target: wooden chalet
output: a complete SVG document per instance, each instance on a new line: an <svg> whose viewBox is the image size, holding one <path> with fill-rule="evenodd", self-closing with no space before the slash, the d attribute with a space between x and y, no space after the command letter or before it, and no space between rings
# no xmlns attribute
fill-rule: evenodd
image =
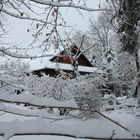
<svg viewBox="0 0 140 140"><path fill-rule="evenodd" d="M77 46L73 46L73 47L67 50L62 51L59 55L54 57L51 59L49 60L53 62L68 64L71 64L71 60L70 57L76 55L77 51L78 51L78 47ZM85 56L84 54L81 54L79 58L78 56L78 65L81 66L93 67L93 66L90 62ZM79 54L82 52L80 51L77 53Z"/></svg>
<svg viewBox="0 0 140 140"><path fill-rule="evenodd" d="M40 76L42 76L44 74L54 77L55 77L60 74L60 71L62 71L70 75L74 74L73 73L73 70L70 57L72 57L79 54L81 55L79 56L77 60L78 64L78 70L81 75L90 74L96 72L98 73L100 71L97 67L96 69L85 56L84 54L80 54L82 52L80 51L79 50L77 46L74 46L68 49L64 50L58 54L53 57L49 59L49 62L46 62L46 64L40 68L33 70L33 74Z"/></svg>

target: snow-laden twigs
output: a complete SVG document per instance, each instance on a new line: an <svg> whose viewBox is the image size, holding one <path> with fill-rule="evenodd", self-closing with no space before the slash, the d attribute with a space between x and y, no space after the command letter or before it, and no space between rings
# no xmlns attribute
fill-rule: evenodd
<svg viewBox="0 0 140 140"><path fill-rule="evenodd" d="M4 53L4 54L14 58L28 59L40 58L52 56L54 56L54 54L50 54L38 55L28 55L18 54L8 50L9 49L7 49L3 47L1 47L0 50L0 52Z"/></svg>
<svg viewBox="0 0 140 140"><path fill-rule="evenodd" d="M111 119L103 114L99 112L99 108L98 108L100 105L98 101L99 101L99 92L97 88L102 82L102 84L104 83L102 79L98 76L93 78L88 76L82 77L83 76L76 78L78 79L70 79L65 76L59 77L59 79L58 79L62 86L56 85L57 84L51 85L54 81L54 78L51 78L47 76L40 77L34 77L32 74L31 76L27 76L24 80L25 81L19 81L19 86L23 86L24 91L18 95L15 93L12 94L8 92L12 90L13 90L11 85L10 87L5 89L5 90L1 87L0 101L5 103L9 103L16 104L14 103L23 104L27 104L35 107L46 108L58 108L74 110L85 113L84 115L89 115L93 116L94 114L98 114L104 118L105 118L117 126L130 133L133 134L131 131L122 125ZM39 118L49 118L51 117L46 114L37 114L31 111L27 112L20 112L22 111L14 108L6 108L2 106L1 105L1 110L9 113L18 115L23 116L31 117L31 116ZM8 67L11 69L7 69L8 65L5 70L6 73L5 78L7 77L12 82L15 78L21 78L25 76L23 73L17 76L15 76L15 73L22 73L17 71L19 67ZM17 131L13 133L11 131L12 135L17 134L36 134L49 134L47 133L56 134L55 131L47 131L47 127L45 132L40 130L38 131L24 131L24 129L20 130L20 132L16 133ZM63 90L64 95L63 96L67 96L64 94L70 93L73 95L72 96L60 99L59 97L62 95L59 90ZM31 94L28 89L31 89L37 92L36 93L35 95L31 95ZM71 135L71 133L65 133L61 131L62 132L58 134ZM87 133L84 137L89 136ZM12 73L11 74L10 70L13 69ZM4 79L2 76L3 74L0 77L0 78ZM112 130L111 133L109 137L112 135ZM75 133L72 135L77 136ZM1 83L2 87L4 83ZM55 97L57 100L53 98L51 97ZM15 79L13 83L16 82ZM52 92L52 89L56 89L54 90ZM5 130L1 131L1 135L3 131ZM88 112L92 112L90 113L88 114ZM38 124L40 123L38 120ZM63 89L59 89L62 88L63 86ZM15 129L11 128L12 130ZM1 123L0 126L2 126Z"/></svg>
<svg viewBox="0 0 140 140"><path fill-rule="evenodd" d="M79 57L87 51L96 46L97 44L95 42L95 44L85 49L78 54L76 58L78 59Z"/></svg>
<svg viewBox="0 0 140 140"><path fill-rule="evenodd" d="M33 117L37 118L41 118L55 121L67 119L69 119L72 117L66 117L55 115L51 114L53 113L48 113L47 110L43 110L37 109L38 110L34 109L36 110L32 109L23 109L25 110L15 107L9 106L2 104L0 104L0 111L4 111L3 112L12 114L21 116L35 118Z"/></svg>
<svg viewBox="0 0 140 140"><path fill-rule="evenodd" d="M41 22L41 23L50 25L55 26L55 24L54 24L51 22L46 21L41 19L34 18L27 16L29 17L25 16L27 17L16 14L4 9L2 9L1 12L5 13L13 17L25 20L29 20L34 21ZM61 24L56 25L58 26L66 27L66 25L61 25L63 24L59 25Z"/></svg>
<svg viewBox="0 0 140 140"><path fill-rule="evenodd" d="M80 5L77 4L77 5L71 2L70 2L66 4L61 2L53 1L39 0L30 0L33 2L45 5L53 6L60 7L66 7L75 8L87 11L92 12L96 11L100 11L111 10L109 9L102 9L100 8L96 9L87 7Z"/></svg>

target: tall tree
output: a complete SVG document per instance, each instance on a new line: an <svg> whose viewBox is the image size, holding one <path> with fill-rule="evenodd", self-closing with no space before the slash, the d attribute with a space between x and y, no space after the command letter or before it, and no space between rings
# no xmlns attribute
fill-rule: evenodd
<svg viewBox="0 0 140 140"><path fill-rule="evenodd" d="M138 52L139 48L138 41L139 37L138 30L138 24L140 20L140 1L138 0L119 0L119 7L118 11L119 27L118 31L120 34L120 38L122 45L122 50L126 51L133 55L135 58L136 65L138 74L140 69L140 68ZM138 88L139 86L136 87L135 96L137 96L138 92Z"/></svg>

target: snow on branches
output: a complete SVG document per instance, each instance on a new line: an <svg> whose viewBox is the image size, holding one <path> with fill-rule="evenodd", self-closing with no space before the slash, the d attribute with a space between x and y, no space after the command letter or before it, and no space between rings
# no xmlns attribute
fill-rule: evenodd
<svg viewBox="0 0 140 140"><path fill-rule="evenodd" d="M100 108L100 92L98 88L99 86L104 84L102 79L98 76L93 77L87 76L81 76L76 78L78 79L71 79L62 73L62 75L60 75L56 78L45 75L41 77L39 77L30 73L29 75L28 70L28 66L19 62L14 63L13 61L12 63L3 65L1 68L3 68L3 70L1 70L0 79L0 100L5 102L16 103L29 104L29 105L45 107L68 107L77 108L77 104L79 108L86 109L91 110L89 109L94 109L99 110Z"/></svg>

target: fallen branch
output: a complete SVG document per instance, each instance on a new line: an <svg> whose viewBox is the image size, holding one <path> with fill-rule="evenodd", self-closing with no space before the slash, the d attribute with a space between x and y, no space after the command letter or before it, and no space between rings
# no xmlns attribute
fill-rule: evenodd
<svg viewBox="0 0 140 140"><path fill-rule="evenodd" d="M12 107L4 105L0 105L0 111L1 111L12 114L17 115L18 115L26 117L32 117L45 119L57 121L67 119L73 118L71 117L66 117L50 114L52 113L47 113L46 110L39 110L38 108L38 111L30 110L32 109L27 110L26 108L26 110L22 110L18 108L14 107Z"/></svg>
<svg viewBox="0 0 140 140"><path fill-rule="evenodd" d="M64 136L76 138L91 139L105 139L103 140L110 139L112 136L112 128L110 128L107 134L101 133L97 133L96 131L97 127L103 123L99 121L97 122L99 125L95 127L92 123L92 121L90 122L89 123L84 121L80 123L78 122L72 123L73 120L72 119L69 123L65 123L65 121L59 122L53 122L47 121L43 119L39 119L31 120L20 121L16 119L17 120L15 120L8 122L0 122L0 136L3 136L8 139L9 138L13 137L12 136L31 135L47 135ZM119 132L123 131L114 126L116 130L115 131L115 137L112 138L114 139L118 139L123 137L122 133ZM138 138L135 136L131 135L127 132L125 132L125 137L127 137L123 139L129 139ZM101 128L101 132L105 131L104 130L108 125L108 123L105 123L105 126ZM111 124L109 125L112 127L113 127ZM88 132L86 131L87 129L88 131Z"/></svg>
<svg viewBox="0 0 140 140"><path fill-rule="evenodd" d="M60 136L74 138L79 138L85 140L83 139L87 139L92 140L90 139L97 140L111 140L111 138L110 137L106 138L100 137L82 137L68 134L64 134L52 133L17 133L19 134L15 134L11 137L16 136L35 136L33 135L39 136L37 135L42 136L40 135L44 136L42 135L49 136ZM131 139L127 138L113 138L113 140L135 140L137 139L129 138ZM4 136L6 134L0 134L0 136Z"/></svg>
<svg viewBox="0 0 140 140"><path fill-rule="evenodd" d="M8 96L10 97L2 96L4 95L0 95L0 101L8 103L13 103L26 104L37 107L46 108L63 108L67 109L76 110L87 111L94 112L105 118L115 124L128 132L129 132L133 135L135 135L140 138L140 135L136 134L135 134L130 130L124 126L118 123L112 119L108 117L96 110L92 109L84 109L76 107L72 107L68 106L67 107L63 105L64 106L57 106L59 105L53 106L46 105L43 103L36 103L35 100L32 99L32 101L29 97L29 101L27 96L27 98L25 98L25 100L20 97L19 95L15 95L11 98L10 98L11 95ZM27 99L28 101L26 101Z"/></svg>

